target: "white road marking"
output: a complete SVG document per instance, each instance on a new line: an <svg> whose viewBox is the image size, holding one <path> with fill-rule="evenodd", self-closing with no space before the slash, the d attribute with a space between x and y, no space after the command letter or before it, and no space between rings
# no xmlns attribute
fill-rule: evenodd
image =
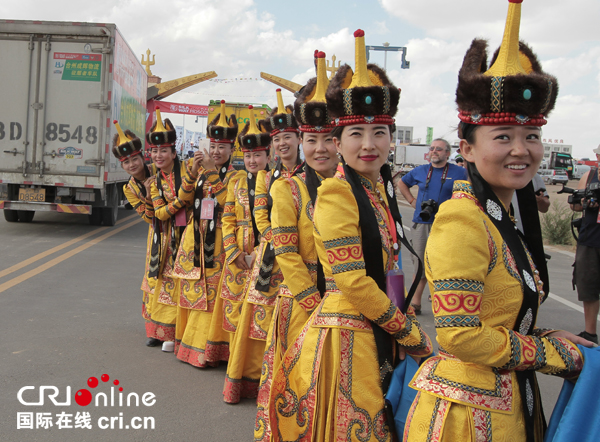
<svg viewBox="0 0 600 442"><path fill-rule="evenodd" d="M548 297L557 301L581 313L585 312L584 311L583 307L579 305L565 299L551 292L550 292L548 296ZM598 317L598 321L600 321L600 314Z"/></svg>

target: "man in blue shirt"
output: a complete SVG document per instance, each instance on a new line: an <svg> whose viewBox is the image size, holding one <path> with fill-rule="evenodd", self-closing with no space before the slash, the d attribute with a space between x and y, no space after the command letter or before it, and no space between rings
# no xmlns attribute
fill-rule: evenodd
<svg viewBox="0 0 600 442"><path fill-rule="evenodd" d="M451 198L454 181L467 179L467 172L465 168L449 163L448 159L451 153L450 145L446 140L440 138L433 140L430 146L429 157L430 164L421 165L412 170L399 181L398 189L415 210L413 218L413 225L411 235L411 244L423 263L426 243L439 205L445 201ZM421 314L421 299L426 283L424 273L411 302L416 314ZM418 194L415 199L409 188L418 185ZM417 265L416 260L412 259L416 271Z"/></svg>

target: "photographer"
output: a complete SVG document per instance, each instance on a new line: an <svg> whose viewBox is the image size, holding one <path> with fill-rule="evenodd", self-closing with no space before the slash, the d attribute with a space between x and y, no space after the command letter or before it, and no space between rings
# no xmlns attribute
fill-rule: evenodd
<svg viewBox="0 0 600 442"><path fill-rule="evenodd" d="M430 143L429 158L430 163L417 167L404 176L398 184L398 189L415 210L413 218L413 225L411 233L411 244L423 263L425 246L439 205L451 197L454 180L467 180L466 169L448 162L451 151L450 145L446 140L439 138ZM421 299L426 283L425 277L423 277L413 297L412 304L416 314L421 314ZM415 199L409 188L418 185L418 194ZM416 259L412 259L416 269Z"/></svg>
<svg viewBox="0 0 600 442"><path fill-rule="evenodd" d="M585 325L585 330L578 335L597 344L598 344L598 337L596 332L600 301L600 218L598 206L598 200L600 196L599 184L599 168L593 168L581 177L579 182L578 191L569 197L569 201L572 211L584 211L578 238L575 262L574 280L578 294L578 299L583 302ZM600 146L593 150L600 163Z"/></svg>

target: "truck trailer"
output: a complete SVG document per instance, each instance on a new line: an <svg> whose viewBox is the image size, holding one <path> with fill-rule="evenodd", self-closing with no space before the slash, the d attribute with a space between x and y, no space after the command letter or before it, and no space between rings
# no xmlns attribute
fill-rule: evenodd
<svg viewBox="0 0 600 442"><path fill-rule="evenodd" d="M115 24L6 20L0 20L0 51L5 61L0 66L0 103L0 182L7 187L6 199L0 202L6 221L31 222L36 211L50 211L87 214L92 225L115 225L118 207L123 199L122 187L129 177L112 154L112 138L116 131L112 121L117 119L123 129L130 129L142 139L145 133L147 74Z"/></svg>

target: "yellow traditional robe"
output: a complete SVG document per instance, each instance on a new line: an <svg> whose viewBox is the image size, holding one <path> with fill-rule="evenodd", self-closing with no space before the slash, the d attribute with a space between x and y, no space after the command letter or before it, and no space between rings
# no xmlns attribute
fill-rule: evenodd
<svg viewBox="0 0 600 442"><path fill-rule="evenodd" d="M526 441L523 407L533 405L536 395L521 398L515 370L535 370L543 373L569 377L578 375L582 367L582 356L575 345L564 339L545 336L550 330L534 329L534 335L524 335L534 317L520 327L524 332L513 331L523 299L523 284L540 286L541 282L530 256L531 273L520 275L513 257L500 233L479 204L468 181L456 181L452 198L441 206L427 243L425 258L426 273L431 293L440 353L423 364L410 384L419 392L409 413L404 437L406 441Z"/></svg>
<svg viewBox="0 0 600 442"><path fill-rule="evenodd" d="M239 269L234 262L242 251L248 254L253 252L255 239L252 224L252 215L249 205L249 190L247 184L247 171L239 171L232 179L228 186L228 192L223 217L223 246L226 254L225 265L221 279L220 296L223 301L224 316L222 326L224 330L231 333L235 332L238 322L246 286L251 271Z"/></svg>
<svg viewBox="0 0 600 442"><path fill-rule="evenodd" d="M221 361L227 361L229 354L229 335L222 330L222 304L217 301L220 280L225 256L222 244L222 214L226 199L228 181L236 172L231 166L222 182L216 170L199 170L197 177L191 176L191 172L183 178L180 193L181 199L192 206L194 202L195 190L203 176L205 180L202 185L204 199L213 194L217 201L217 219L212 269L205 267L204 252L204 240L210 220L201 220L199 227L201 240L199 247L199 255L200 267L194 267L194 236L195 228L192 213L184 231L174 267L174 276L180 279L180 307L188 310L187 323L177 353L177 358L198 367L215 366ZM220 308L215 309L217 302Z"/></svg>
<svg viewBox="0 0 600 442"><path fill-rule="evenodd" d="M269 441L271 437L271 430L268 412L268 404L272 379L272 373L278 369L290 342L294 341L312 312L319 304L321 297L316 285L317 263L317 253L315 245L313 219L314 208L305 181L305 172L291 178L279 180L272 187L273 208L271 213L273 238L277 262L283 272L284 280L275 305L265 351L257 401L258 408L254 436L255 441Z"/></svg>
<svg viewBox="0 0 600 442"><path fill-rule="evenodd" d="M258 171L255 188L255 198L253 214L260 236L260 244L255 248L256 258L245 288L237 327L231 343L231 352L224 387L224 400L229 403L237 403L242 398L252 398L257 397L265 346L274 307L283 279L283 275L276 260L273 264L268 292L263 292L256 289L257 282L265 251L272 246L272 234L267 197L267 193L274 171L264 171ZM287 169L282 168L280 180L290 175Z"/></svg>
<svg viewBox="0 0 600 442"><path fill-rule="evenodd" d="M371 323L376 323L410 354L419 357L429 355L432 350L431 342L420 326L411 307L406 317L395 307L373 279L367 276L364 263L358 208L353 191L340 170L333 179L325 180L320 187L314 215L316 248L327 282L327 290L323 299L286 353L280 366L273 376L269 406L273 440L336 441L390 441L390 435L387 429L376 344ZM371 203L377 220L382 242L382 253L386 271L394 268L393 241L385 221L387 217L386 201L377 199L387 194L381 184L374 184L361 176L362 185L375 201Z"/></svg>
<svg viewBox="0 0 600 442"><path fill-rule="evenodd" d="M160 322L152 321L151 314L151 302L150 298L154 296L154 286L156 281L152 278L148 278L148 270L149 258L152 241L152 232L153 234L152 224L154 216L154 209L150 198L145 197L141 192L140 186L132 176L129 181L123 187L123 191L126 198L133 208L146 223L150 224L147 237L147 246L145 264L145 269L141 287L143 293L142 316L145 321L146 333L147 337L158 339L157 334L164 336L164 332L158 333L158 329L163 327Z"/></svg>
<svg viewBox="0 0 600 442"><path fill-rule="evenodd" d="M171 218L180 210L186 210L186 205L178 196L168 181L163 178L161 181L164 194L160 195L156 183L152 183L151 191L152 201L154 208L155 217L162 222L161 251L159 275L156 279L155 289L156 297L156 303L151 306L153 312L161 312L162 324L170 327L170 335L158 339L166 341L174 341L177 336L177 328L184 329L185 325L184 321L177 321L177 304L179 296L179 280L173 277L173 267L174 261L171 240L172 223ZM186 173L186 164L182 163L179 168L182 178ZM176 233L175 253L179 247L180 236ZM175 179L173 170L168 176L173 183Z"/></svg>

